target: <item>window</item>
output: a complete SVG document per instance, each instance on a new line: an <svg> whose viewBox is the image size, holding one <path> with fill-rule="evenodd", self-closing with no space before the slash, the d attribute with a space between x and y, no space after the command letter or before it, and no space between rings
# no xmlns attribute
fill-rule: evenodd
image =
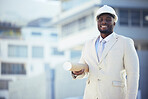
<svg viewBox="0 0 148 99"><path fill-rule="evenodd" d="M0 80L0 90L8 90L8 84L10 80Z"/></svg>
<svg viewBox="0 0 148 99"><path fill-rule="evenodd" d="M43 58L43 47L39 47L35 46L33 47L32 48L32 57L37 58Z"/></svg>
<svg viewBox="0 0 148 99"><path fill-rule="evenodd" d="M41 36L41 33L39 32L32 32L32 35L35 36Z"/></svg>
<svg viewBox="0 0 148 99"><path fill-rule="evenodd" d="M128 25L128 15L129 17L128 10L126 9L121 9L119 12L119 18L120 20L119 21L120 25Z"/></svg>
<svg viewBox="0 0 148 99"><path fill-rule="evenodd" d="M78 27L77 20L76 20L74 21L73 21L62 26L62 36L66 36L71 34L72 33L76 32L77 30L77 25Z"/></svg>
<svg viewBox="0 0 148 99"><path fill-rule="evenodd" d="M11 57L27 57L27 46L19 45L8 45L8 56Z"/></svg>
<svg viewBox="0 0 148 99"><path fill-rule="evenodd" d="M7 99L4 97L0 97L0 99Z"/></svg>
<svg viewBox="0 0 148 99"><path fill-rule="evenodd" d="M131 26L140 26L147 27L148 25L148 10L142 9L119 9L119 23L120 25Z"/></svg>
<svg viewBox="0 0 148 99"><path fill-rule="evenodd" d="M140 26L140 10L131 10L131 25L134 26Z"/></svg>
<svg viewBox="0 0 148 99"><path fill-rule="evenodd" d="M51 33L50 36L53 37L57 37L58 36L57 33Z"/></svg>
<svg viewBox="0 0 148 99"><path fill-rule="evenodd" d="M3 31L4 30L0 30L0 35L2 35Z"/></svg>
<svg viewBox="0 0 148 99"><path fill-rule="evenodd" d="M90 14L82 17L78 19L63 25L62 28L62 37L70 35L73 33L76 33L80 31L78 30L82 30L87 28L88 27L94 26L93 25L94 20L94 16L91 12Z"/></svg>
<svg viewBox="0 0 148 99"><path fill-rule="evenodd" d="M78 23L79 27L79 30L81 30L85 28L86 28L86 17L83 17L78 20L79 24Z"/></svg>
<svg viewBox="0 0 148 99"><path fill-rule="evenodd" d="M30 65L30 71L34 71L34 69L33 65Z"/></svg>
<svg viewBox="0 0 148 99"><path fill-rule="evenodd" d="M53 48L52 54L55 55L64 55L64 52L63 51L59 51L57 48Z"/></svg>
<svg viewBox="0 0 148 99"><path fill-rule="evenodd" d="M148 26L148 10L144 10L143 13L143 26Z"/></svg>
<svg viewBox="0 0 148 99"><path fill-rule="evenodd" d="M50 73L50 67L48 63L46 63L45 65L44 63L44 68L46 73Z"/></svg>
<svg viewBox="0 0 148 99"><path fill-rule="evenodd" d="M57 33L51 33L50 35L50 39L54 41L58 39L58 37Z"/></svg>
<svg viewBox="0 0 148 99"><path fill-rule="evenodd" d="M77 50L72 50L71 53L71 58L80 58L81 54L81 51Z"/></svg>
<svg viewBox="0 0 148 99"><path fill-rule="evenodd" d="M25 64L24 66L24 64L16 63L1 63L1 73L4 74L26 74Z"/></svg>
<svg viewBox="0 0 148 99"><path fill-rule="evenodd" d="M91 13L88 17L87 15L87 20L86 24L91 27L93 26L94 22L94 13Z"/></svg>

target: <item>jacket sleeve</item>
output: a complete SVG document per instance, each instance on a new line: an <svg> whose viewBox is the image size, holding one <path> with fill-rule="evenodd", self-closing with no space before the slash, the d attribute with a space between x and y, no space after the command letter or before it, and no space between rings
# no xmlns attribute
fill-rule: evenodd
<svg viewBox="0 0 148 99"><path fill-rule="evenodd" d="M124 60L124 64L127 75L127 90L126 99L136 99L138 90L139 80L139 61L137 53L135 49L133 40L131 39L127 39L125 43L125 47Z"/></svg>
<svg viewBox="0 0 148 99"><path fill-rule="evenodd" d="M84 72L83 74L79 75L75 75L72 73L71 73L73 78L75 79L79 79L86 78L88 76L88 72ZM84 57L84 52L85 54L84 50L85 52L85 45L82 50L81 55L79 62L79 63L84 64L86 64Z"/></svg>

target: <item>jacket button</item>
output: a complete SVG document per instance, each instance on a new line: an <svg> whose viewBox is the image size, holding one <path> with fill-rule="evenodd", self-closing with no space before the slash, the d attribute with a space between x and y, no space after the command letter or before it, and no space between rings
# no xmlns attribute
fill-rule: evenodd
<svg viewBox="0 0 148 99"><path fill-rule="evenodd" d="M90 79L88 82L89 85L90 81Z"/></svg>
<svg viewBox="0 0 148 99"><path fill-rule="evenodd" d="M99 67L99 71L100 70L103 68Z"/></svg>

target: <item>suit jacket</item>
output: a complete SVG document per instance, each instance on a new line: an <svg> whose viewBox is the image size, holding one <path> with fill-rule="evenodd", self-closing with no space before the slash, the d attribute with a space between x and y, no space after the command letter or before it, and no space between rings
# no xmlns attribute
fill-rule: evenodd
<svg viewBox="0 0 148 99"><path fill-rule="evenodd" d="M106 44L103 52L100 61L98 61L97 54L95 48L95 42L97 38L93 39L86 43L82 51L81 60L80 58L80 63L87 64L89 67L89 73L85 73L75 78L82 78L86 75L88 75L88 78L86 82L86 86L84 94L84 99L136 99L138 89L139 75L139 61L134 45L133 40L129 38L119 35L115 34Z"/></svg>

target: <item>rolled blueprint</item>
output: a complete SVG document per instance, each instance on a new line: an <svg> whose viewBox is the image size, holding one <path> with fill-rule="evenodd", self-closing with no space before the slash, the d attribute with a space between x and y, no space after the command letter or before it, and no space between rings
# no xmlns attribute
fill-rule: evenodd
<svg viewBox="0 0 148 99"><path fill-rule="evenodd" d="M88 72L89 70L89 69L88 65L84 64L76 63L69 62L65 62L63 66L64 69L68 71L79 71L83 69L84 69L85 72Z"/></svg>

